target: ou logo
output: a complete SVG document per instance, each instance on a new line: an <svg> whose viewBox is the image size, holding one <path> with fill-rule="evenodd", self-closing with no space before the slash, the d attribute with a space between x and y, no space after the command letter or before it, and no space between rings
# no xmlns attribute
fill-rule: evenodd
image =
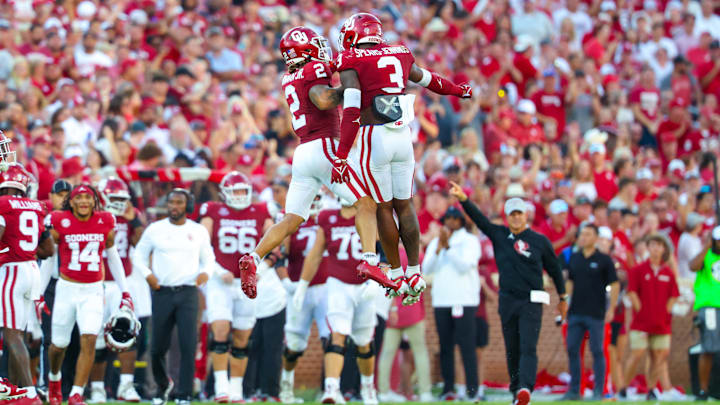
<svg viewBox="0 0 720 405"><path fill-rule="evenodd" d="M290 36L293 40L300 43L307 43L308 41L308 37L306 33L301 31L293 31Z"/></svg>

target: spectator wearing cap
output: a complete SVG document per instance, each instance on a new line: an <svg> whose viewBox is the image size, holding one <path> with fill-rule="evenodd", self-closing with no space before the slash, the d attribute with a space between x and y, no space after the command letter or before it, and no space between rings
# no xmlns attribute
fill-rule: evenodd
<svg viewBox="0 0 720 405"><path fill-rule="evenodd" d="M536 108L534 103L528 99L523 99L518 102L517 109L517 120L510 130L510 136L516 140L519 145L523 147L530 144L537 143L544 143L546 140L543 128L536 122Z"/></svg>
<svg viewBox="0 0 720 405"><path fill-rule="evenodd" d="M53 182L50 192L49 197L49 203L51 207L50 211L54 211L62 209L63 202L68 193L71 191L73 186L66 180L62 179L58 179Z"/></svg>
<svg viewBox="0 0 720 405"><path fill-rule="evenodd" d="M432 286L431 293L437 331L440 341L440 352L441 372L444 384L441 399L452 395L455 382L454 363L454 347L457 343L460 349L466 378L467 394L469 398L474 399L478 388L477 361L475 350L476 327L475 318L480 296L480 283L477 267L480 258L479 239L465 230L465 217L457 207L449 207L442 219L443 225L438 236L428 244L422 266L426 275L432 277Z"/></svg>
<svg viewBox="0 0 720 405"><path fill-rule="evenodd" d="M212 27L207 31L209 51L206 53L206 57L210 63L210 67L214 74L218 76L221 81L227 81L237 79L243 75L243 63L240 54L226 47L225 41L221 27Z"/></svg>
<svg viewBox="0 0 720 405"><path fill-rule="evenodd" d="M48 198L52 185L55 180L55 174L51 160L52 154L51 144L52 140L49 135L43 134L33 140L33 155L31 160L26 167L33 175L38 182L38 190L37 199L44 200Z"/></svg>
<svg viewBox="0 0 720 405"><path fill-rule="evenodd" d="M700 328L700 343L701 353L699 361L699 375L700 391L697 396L697 400L707 400L710 386L710 376L712 369L713 359L720 351L720 330L717 326L720 322L720 285L717 267L720 260L720 227L716 227L711 231L711 236L701 249L700 253L696 255L690 263L690 270L697 273L694 285L695 302L694 309L698 313L696 325Z"/></svg>
<svg viewBox="0 0 720 405"><path fill-rule="evenodd" d="M605 341L604 343L605 327L613 318L619 292L619 285L614 263L610 256L597 250L596 246L598 239L598 227L592 224L587 224L581 229L577 245L579 249L572 254L567 264L568 278L566 290L572 295L568 312L567 348L571 378L569 389L563 400L577 400L581 398L580 387L581 375L580 346L586 333L589 333L591 351L593 358L593 369L595 377L594 400L602 400L605 387L605 372L606 364L604 355ZM606 295L608 286L610 290L609 306Z"/></svg>
<svg viewBox="0 0 720 405"><path fill-rule="evenodd" d="M595 188L597 192L598 197L606 201L610 201L615 196L618 191L617 179L613 171L608 167L608 163L606 160L606 148L604 143L591 143L587 151L590 155Z"/></svg>
<svg viewBox="0 0 720 405"><path fill-rule="evenodd" d="M670 260L674 260L671 243L665 236L655 233L647 237L649 259L636 267L629 272L628 295L632 303L633 314L630 330L630 343L631 353L626 365L625 378L620 394L621 399L626 397L626 388L635 376L637 367L647 351L651 351L651 365L647 385L651 390L648 395L648 400L671 398L672 386L670 382L668 370L668 358L670 350L672 322L672 308L679 294L678 286L675 275L668 264ZM659 380L663 395L655 387Z"/></svg>
<svg viewBox="0 0 720 405"><path fill-rule="evenodd" d="M537 118L544 126L548 140L552 141L560 137L564 133L566 117L565 107L567 102L571 102L569 95L559 84L557 78L557 72L553 69L548 69L543 72L543 87L534 93L530 99L536 107L537 111Z"/></svg>
<svg viewBox="0 0 720 405"><path fill-rule="evenodd" d="M703 225L705 218L701 215L694 212L689 212L685 220L685 230L681 235L679 239L677 252L678 272L679 279L695 279L695 273L691 270L690 265L691 261L703 251L703 242L701 238L701 234L703 230Z"/></svg>
<svg viewBox="0 0 720 405"><path fill-rule="evenodd" d="M660 121L660 93L655 84L655 75L652 69L646 67L641 71L639 83L631 92L629 96L629 101L631 105L635 119L642 125L642 136L639 142L639 146L646 146L654 148L658 146L655 136L657 132Z"/></svg>
<svg viewBox="0 0 720 405"><path fill-rule="evenodd" d="M713 94L717 95L720 90L720 41L717 39L713 39L709 46L709 53L708 58L696 67L696 74L700 82L700 85L704 94Z"/></svg>
<svg viewBox="0 0 720 405"><path fill-rule="evenodd" d="M560 298L558 309L563 320L567 310L567 297L560 263L548 238L530 229L527 219L527 203L519 198L511 198L504 203L504 210L509 226L495 225L472 203L459 185L453 184L450 193L459 200L464 210L479 229L492 241L499 273L499 309L506 349L507 366L510 377L510 390L516 400L516 404L527 405L530 400L530 393L534 388L537 369L537 358L536 349L542 322L542 303L549 304L550 298L543 288L543 268L550 274Z"/></svg>
<svg viewBox="0 0 720 405"><path fill-rule="evenodd" d="M422 208L418 213L418 217L419 227L421 235L427 235L433 237L437 236L437 233L442 225L441 218L448 209L449 203L447 191L449 187L448 179L441 173L437 173L430 178L426 185L426 193L424 203ZM431 239L426 238L425 244L429 243Z"/></svg>
<svg viewBox="0 0 720 405"><path fill-rule="evenodd" d="M653 175L650 169L646 167L643 167L637 170L636 177L637 194L635 200L639 205L646 201L652 201L657 198L658 195L653 183Z"/></svg>
<svg viewBox="0 0 720 405"><path fill-rule="evenodd" d="M79 185L82 181L84 168L79 157L72 157L66 159L62 161L60 173L60 178L65 180L72 185Z"/></svg>
<svg viewBox="0 0 720 405"><path fill-rule="evenodd" d="M617 209L621 210L626 208L637 211L638 207L636 202L637 192L637 186L635 180L630 178L623 178L619 181L617 194L609 203L609 207L612 209Z"/></svg>
<svg viewBox="0 0 720 405"><path fill-rule="evenodd" d="M657 132L659 145L665 146L665 142L674 142L678 144L685 140L692 130L692 120L687 110L690 100L677 96L672 99L669 106L670 110L668 118L662 121L659 126ZM669 157L664 155L665 148L660 148L660 157L668 161L676 156ZM672 136L666 136L664 135L671 132Z"/></svg>
<svg viewBox="0 0 720 405"><path fill-rule="evenodd" d="M531 61L533 57L535 46L540 42L537 39L526 35L517 35L514 47L515 55L512 62L513 68L509 71L513 82L517 88L517 94L521 97L525 97L528 83L538 78L540 74Z"/></svg>
<svg viewBox="0 0 720 405"><path fill-rule="evenodd" d="M673 72L661 82L660 87L661 92L672 91L673 98L680 98L689 102L694 99L701 100L700 86L697 79L690 70L690 65L688 60L683 55L678 55L673 60Z"/></svg>
<svg viewBox="0 0 720 405"><path fill-rule="evenodd" d="M538 228L538 232L547 237L551 243L556 255L557 255L565 248L573 244L576 236L577 226L570 224L569 218L569 206L563 199L556 199L550 204L548 212L550 217Z"/></svg>

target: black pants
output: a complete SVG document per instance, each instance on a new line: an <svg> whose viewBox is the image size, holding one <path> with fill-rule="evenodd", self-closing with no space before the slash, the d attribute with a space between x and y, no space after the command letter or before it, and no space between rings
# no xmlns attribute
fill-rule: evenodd
<svg viewBox="0 0 720 405"><path fill-rule="evenodd" d="M477 359L475 350L476 344L476 326L475 315L477 311L477 306L465 306L461 317L453 317L452 308L446 307L434 308L436 326L439 338L441 371L444 384L442 394L453 392L455 380L454 359L454 351L455 343L459 346L466 378L467 395L471 398L476 395L478 386L478 378Z"/></svg>
<svg viewBox="0 0 720 405"><path fill-rule="evenodd" d="M506 350L506 358L510 381L509 389L514 395L520 388L526 388L532 391L535 383L538 361L536 351L542 320L542 304L536 303L530 303L528 298L518 298L501 293L499 299L499 311Z"/></svg>
<svg viewBox="0 0 720 405"><path fill-rule="evenodd" d="M171 344L171 335L173 327L177 326L180 355L180 365L179 382L175 384L178 399L191 399L195 367L194 366L197 337L198 294L196 286L183 286L176 288L163 287L160 289L152 292L152 318L151 357L153 377L158 387L158 397L165 390L169 383L166 367L166 356Z"/></svg>
<svg viewBox="0 0 720 405"><path fill-rule="evenodd" d="M286 311L284 309L278 313L269 317L257 319L251 335L249 363L243 383L243 392L247 395L251 395L258 389L265 395L272 397L279 397L279 383L282 364L282 355L284 344L284 330Z"/></svg>

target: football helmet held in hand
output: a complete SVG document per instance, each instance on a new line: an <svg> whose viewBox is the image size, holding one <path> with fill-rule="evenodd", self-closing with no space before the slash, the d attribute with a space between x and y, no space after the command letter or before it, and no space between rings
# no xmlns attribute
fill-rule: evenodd
<svg viewBox="0 0 720 405"><path fill-rule="evenodd" d="M104 331L104 337L107 347L114 352L123 352L131 349L134 345L138 334L141 328L141 324L133 312L128 309L124 308L114 314L106 324Z"/></svg>

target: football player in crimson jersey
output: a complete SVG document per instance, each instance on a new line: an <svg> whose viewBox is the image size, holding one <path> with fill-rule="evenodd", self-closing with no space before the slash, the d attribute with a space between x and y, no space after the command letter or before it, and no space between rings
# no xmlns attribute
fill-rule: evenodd
<svg viewBox="0 0 720 405"><path fill-rule="evenodd" d="M0 321L5 345L10 355L9 367L12 375L16 376L17 383L26 388L20 389L2 380L0 392L2 399L17 399L14 403L32 405L41 405L42 401L38 398L32 379L29 354L24 341L25 332L37 315L33 301L41 299L41 291L35 287L40 276L36 258L43 259L52 255L54 247L51 239L43 226L42 215L44 209L39 201L25 198L31 177L19 163L10 163L0 179L0 265L0 284L2 288L2 317Z"/></svg>
<svg viewBox="0 0 720 405"><path fill-rule="evenodd" d="M102 261L103 252L107 251L109 270L122 293L120 308L132 311L133 303L127 288L123 265L115 246L115 218L111 213L99 211L101 204L97 191L89 185L83 184L74 187L64 202L63 210L50 213L50 232L57 245L60 277L57 283L52 318L52 341L48 355L50 364L48 400L51 405L61 405L62 399L60 368L76 322L80 333L80 352L77 362L74 382L67 405L85 405L83 394L94 360L96 338L103 325L104 301L103 281L105 271Z"/></svg>
<svg viewBox="0 0 720 405"><path fill-rule="evenodd" d="M333 177L343 181L348 179L348 156L359 132L360 142L354 153L362 168L360 172L366 188L379 205L377 213L380 240L391 267L390 278L402 285L399 289L389 292L391 296L410 293L412 297L406 297L404 304L415 303L426 285L420 274L419 261L420 242L418 220L411 200L415 160L409 123L414 119L413 105L414 97L405 94L406 82L410 80L438 94L467 98L472 97L472 88L467 84L457 85L437 74L416 66L414 57L405 46L384 44L380 19L371 14L359 13L348 18L341 29L339 40L340 54L336 61L336 69L340 74L343 91L343 113L339 146L333 164ZM408 258L407 275L402 270L398 250L400 237L407 251ZM399 228L395 225L393 210L398 214Z"/></svg>
<svg viewBox="0 0 720 405"><path fill-rule="evenodd" d="M322 194L318 194L313 202L309 217L291 237L289 241L287 275L282 281L283 285L290 296L301 290L304 296L304 301L298 303L299 307L291 304L286 307L285 342L285 349L283 353L283 368L281 376L279 398L283 403L290 404L297 402L294 396L294 371L298 360L302 355L307 347L313 320L316 324L320 338L324 346L330 333L326 320L327 310L327 289L326 285L327 273L322 265L310 282L300 278L305 258L315 243L317 231L317 216L322 206Z"/></svg>
<svg viewBox="0 0 720 405"><path fill-rule="evenodd" d="M375 248L377 228L376 205L361 182L358 169L352 160L346 162L343 181L334 178L333 171L339 126L339 116L336 108L340 98L339 90L330 87L332 71L330 64L331 56L326 39L307 27L295 27L284 34L280 42L280 49L289 71L283 76L282 85L290 109L293 128L300 139L300 145L295 149L292 165L292 177L288 192L285 217L268 231L253 252L243 257L239 263L243 277L243 290L252 298L256 296L255 266L288 236L295 232L308 217L309 208L321 185L325 185L336 195L357 206L356 223L363 247L363 258L357 270L390 288L396 287L377 266L378 258Z"/></svg>
<svg viewBox="0 0 720 405"><path fill-rule="evenodd" d="M133 291L133 284L130 278L132 271L132 264L130 258L130 247L136 245L144 229L144 225L139 217L139 213L131 203L129 189L126 183L121 179L110 177L99 182L97 187L104 209L114 215L116 220L115 229L115 245L122 263L127 283L136 306L135 311L137 316L139 302ZM134 387L134 375L136 352L134 346L132 349L122 352L117 355L121 365L120 383L117 390L117 400L131 402L140 402L140 397ZM90 376L91 387L90 402L95 403L105 403L107 398L104 382L108 349L105 344L105 339L96 339L96 352L95 361ZM105 303L103 325L107 323L116 311L121 297L120 291L110 272L106 272L104 281ZM103 254L103 263L105 268L109 268L107 255ZM141 276L141 282L143 286L147 285L145 281Z"/></svg>
<svg viewBox="0 0 720 405"><path fill-rule="evenodd" d="M243 400L242 382L248 362L248 347L250 335L255 324L255 302L247 297L242 291L241 272L237 265L240 258L254 249L260 237L273 223L266 203L252 203L252 187L247 177L240 172L234 171L225 175L220 184L220 194L225 202L205 202L200 209L200 222L209 232L216 259L216 270L207 285L207 312L212 334L212 340L208 346L211 352L215 381L215 402L225 403L230 402L236 403ZM228 376L228 360L230 365L230 380Z"/></svg>
<svg viewBox="0 0 720 405"><path fill-rule="evenodd" d="M361 396L365 405L374 405L378 403L374 383L374 361L375 355L372 343L376 320L374 297L379 287L375 284L365 280L356 272L352 270L362 258L359 236L353 224L357 210L347 202L341 200L341 210L322 210L318 215L318 228L314 245L306 257L302 270L301 279L309 283L314 277L323 258L323 252L327 249L328 256L325 262L327 274L327 293L328 311L326 319L331 332L330 340L325 347L325 389L321 403L345 403L340 388L340 376L343 366L346 339L349 335L358 347L357 363L361 376ZM292 299L292 305L299 308L305 300L305 291L298 288Z"/></svg>

